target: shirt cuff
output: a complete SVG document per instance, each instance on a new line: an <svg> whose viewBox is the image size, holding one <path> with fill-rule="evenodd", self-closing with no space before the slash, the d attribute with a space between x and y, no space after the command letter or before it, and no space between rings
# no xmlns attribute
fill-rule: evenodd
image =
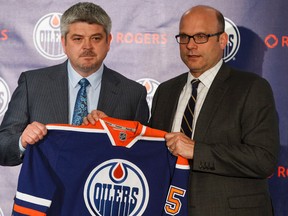
<svg viewBox="0 0 288 216"><path fill-rule="evenodd" d="M20 155L22 156L26 149L22 146L21 141L21 137L20 135L19 141L19 145Z"/></svg>

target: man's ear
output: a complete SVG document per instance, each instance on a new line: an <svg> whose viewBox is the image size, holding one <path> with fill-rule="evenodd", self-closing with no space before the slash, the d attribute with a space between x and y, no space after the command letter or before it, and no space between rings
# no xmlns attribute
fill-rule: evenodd
<svg viewBox="0 0 288 216"><path fill-rule="evenodd" d="M228 42L228 36L226 32L225 32L219 36L219 40L221 48L224 49L225 49L226 46Z"/></svg>
<svg viewBox="0 0 288 216"><path fill-rule="evenodd" d="M66 45L65 47L66 43L66 40L64 36L61 36L61 42L64 53L66 54Z"/></svg>

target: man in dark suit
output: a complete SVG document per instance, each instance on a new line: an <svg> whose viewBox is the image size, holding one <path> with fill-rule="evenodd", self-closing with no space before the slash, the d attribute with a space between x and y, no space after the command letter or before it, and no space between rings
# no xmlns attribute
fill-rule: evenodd
<svg viewBox="0 0 288 216"><path fill-rule="evenodd" d="M61 18L61 37L63 48L68 58L63 64L27 72L21 74L18 82L18 86L13 94L7 111L2 122L0 129L0 164L10 166L19 164L23 161L21 156L28 144L35 144L47 134L46 123L72 123L74 106L78 92L80 88L79 80L86 78L90 84L86 87L88 108L89 113L94 109L94 115L100 117L105 113L112 117L130 120L135 120L139 121L143 124L147 123L149 115L149 109L146 100L147 93L145 88L139 84L106 67L103 62L110 48L111 37L111 22L110 18L102 8L92 3L79 3L67 9Z"/></svg>
<svg viewBox="0 0 288 216"><path fill-rule="evenodd" d="M172 153L190 159L191 170L188 190L189 196L189 216L268 216L273 215L272 207L268 190L267 179L272 173L276 164L279 141L277 116L271 88L267 81L255 74L236 70L229 67L222 60L223 52L229 38L225 32L225 24L223 15L216 9L206 6L196 6L185 12L180 20L179 33L176 37L180 47L180 53L182 60L189 69L189 72L176 77L161 84L158 88L153 99L150 126L171 132L166 135L167 146ZM199 80L194 111L190 105L190 111L193 115L192 136L184 135L183 117L192 89L191 83L193 79Z"/></svg>

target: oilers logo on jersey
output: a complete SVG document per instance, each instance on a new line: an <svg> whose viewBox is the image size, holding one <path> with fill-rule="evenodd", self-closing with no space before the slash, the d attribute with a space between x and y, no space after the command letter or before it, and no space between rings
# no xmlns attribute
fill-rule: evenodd
<svg viewBox="0 0 288 216"><path fill-rule="evenodd" d="M115 215L129 216L136 215L142 215L147 206L149 198L149 189L147 181L144 174L142 172L136 165L126 160L118 159L111 159L100 164L92 170L86 181L84 189L84 198L86 206L92 216Z"/></svg>

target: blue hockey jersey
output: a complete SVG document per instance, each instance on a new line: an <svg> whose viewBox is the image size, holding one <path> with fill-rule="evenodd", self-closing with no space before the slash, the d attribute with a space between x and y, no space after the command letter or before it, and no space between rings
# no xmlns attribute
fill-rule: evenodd
<svg viewBox="0 0 288 216"><path fill-rule="evenodd" d="M147 127L138 122L121 120L108 117L100 120L94 126L47 125L48 133L42 141L35 145L29 145L26 151L18 182L18 186L13 207L13 215L35 215L70 216L74 215L81 216L89 215L102 216L133 216L146 215L150 216L173 215L187 215L187 198L186 191L188 183L189 164L185 159L173 156L166 147L164 138L165 132Z"/></svg>

